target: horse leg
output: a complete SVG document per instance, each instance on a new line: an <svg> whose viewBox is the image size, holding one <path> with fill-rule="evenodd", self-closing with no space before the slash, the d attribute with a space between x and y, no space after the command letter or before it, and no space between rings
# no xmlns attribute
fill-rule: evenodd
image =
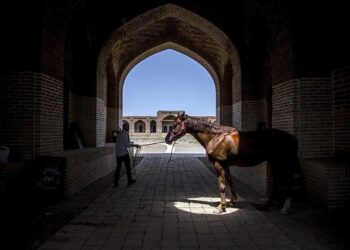
<svg viewBox="0 0 350 250"><path fill-rule="evenodd" d="M279 213L285 215L289 214L291 208L292 194L292 188L291 181L288 177L288 179L286 179L285 189L284 190L283 197L284 201L282 209L280 209Z"/></svg>
<svg viewBox="0 0 350 250"><path fill-rule="evenodd" d="M225 187L225 171L221 164L216 161L215 164L215 168L217 175L220 192L221 201L218 207L217 208L219 211L219 213L225 212L226 208L226 204Z"/></svg>
<svg viewBox="0 0 350 250"><path fill-rule="evenodd" d="M291 210L292 200L293 180L293 176L295 172L296 168L294 159L286 159L284 164L282 166L282 161L280 166L281 166L285 167L280 171L279 182L280 189L281 187L283 191L281 194L284 200L283 206L281 210L280 209L280 214L284 214L285 215L289 214L290 208Z"/></svg>
<svg viewBox="0 0 350 250"><path fill-rule="evenodd" d="M237 200L237 196L235 191L234 188L233 184L232 179L229 168L227 165L225 168L225 176L226 180L230 187L231 191L231 195L230 204L234 205L235 204Z"/></svg>
<svg viewBox="0 0 350 250"><path fill-rule="evenodd" d="M286 189L284 206L283 207L280 211L280 213L285 215L289 214L291 208L291 204L293 192L293 188L294 186L299 184L300 185L302 184L302 180L300 168L300 164L299 160L297 156L296 156L292 158L292 159L289 163L289 168L285 177L286 181Z"/></svg>
<svg viewBox="0 0 350 250"><path fill-rule="evenodd" d="M282 209L281 208L280 213L285 215L289 214L289 213L291 206L291 202L292 198L290 197L289 197L285 199L284 205Z"/></svg>

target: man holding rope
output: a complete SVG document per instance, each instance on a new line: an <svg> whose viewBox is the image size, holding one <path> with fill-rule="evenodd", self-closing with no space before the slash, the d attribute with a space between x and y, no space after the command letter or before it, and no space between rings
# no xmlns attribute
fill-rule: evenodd
<svg viewBox="0 0 350 250"><path fill-rule="evenodd" d="M130 143L129 132L129 125L125 123L124 122L122 129L122 130L117 132L116 145L115 147L116 151L116 158L117 164L114 179L114 188L118 187L119 185L119 180L121 167L123 162L124 162L126 169L128 184L128 185L132 185L137 181L133 179L132 178L130 163L130 157L128 149L129 147L133 147L140 148L140 145Z"/></svg>

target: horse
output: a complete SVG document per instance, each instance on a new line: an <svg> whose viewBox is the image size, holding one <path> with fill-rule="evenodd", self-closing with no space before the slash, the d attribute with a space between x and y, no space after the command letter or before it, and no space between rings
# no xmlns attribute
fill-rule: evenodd
<svg viewBox="0 0 350 250"><path fill-rule="evenodd" d="M185 112L181 112L174 120L173 129L168 132L165 138L165 143L170 144L183 136L187 133L191 134L206 150L208 160L214 164L217 176L221 201L217 208L216 213L222 213L226 211L227 205L225 191L227 182L231 191L231 196L229 205L234 205L238 199L233 185L233 181L230 173L229 166L250 167L266 161L270 164L272 170L273 184L273 188L269 198L265 205L265 208L270 207L275 197L277 188L283 188L284 192L284 206L279 212L283 214L288 214L291 207L292 191L293 185L296 179L301 179L298 155L298 140L292 135L279 129L265 129L256 131L242 132L233 127L220 125L216 123L211 123L204 120L186 115Z"/></svg>

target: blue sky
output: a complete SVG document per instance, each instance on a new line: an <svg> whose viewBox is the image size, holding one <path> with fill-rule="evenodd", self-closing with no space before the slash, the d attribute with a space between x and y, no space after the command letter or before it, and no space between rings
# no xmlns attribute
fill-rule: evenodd
<svg viewBox="0 0 350 250"><path fill-rule="evenodd" d="M207 70L201 65L188 56L170 49L167 49L151 56L142 61L133 68L128 74L124 83L123 94L123 116L138 115L156 115L157 110L185 110L188 115L215 115L216 104L215 99L215 86L213 80Z"/></svg>

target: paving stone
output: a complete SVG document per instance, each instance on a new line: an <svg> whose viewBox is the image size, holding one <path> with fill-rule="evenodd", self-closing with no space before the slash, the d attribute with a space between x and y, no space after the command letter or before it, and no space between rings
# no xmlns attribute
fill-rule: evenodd
<svg viewBox="0 0 350 250"><path fill-rule="evenodd" d="M171 164L167 164L168 157L164 156L145 156L142 161L138 164L136 177L139 181L131 187L121 187L117 189L110 188L102 194L79 215L55 234L52 239L43 244L40 249L162 249L297 249L293 243L269 222L262 214L247 203L240 196L236 208L228 208L226 212L216 216L212 213L220 200L216 181L211 172L197 158L189 156L174 155Z"/></svg>

